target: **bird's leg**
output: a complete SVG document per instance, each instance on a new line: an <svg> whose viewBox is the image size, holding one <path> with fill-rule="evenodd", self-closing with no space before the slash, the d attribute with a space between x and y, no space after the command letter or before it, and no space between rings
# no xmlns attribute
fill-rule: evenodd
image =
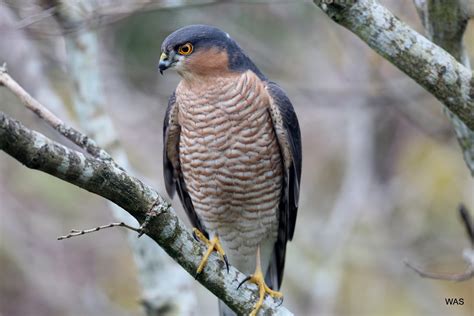
<svg viewBox="0 0 474 316"><path fill-rule="evenodd" d="M254 283L258 286L259 292L259 299L255 305L249 316L256 316L259 310L263 304L264 298L266 293L275 298L282 298L283 296L282 292L275 291L271 289L266 285L263 274L261 269L260 248L260 247L257 248L256 267L255 273L244 279L239 285L238 288L244 283L248 281Z"/></svg>
<svg viewBox="0 0 474 316"><path fill-rule="evenodd" d="M215 251L219 253L226 264L227 272L229 272L229 266L226 254L218 238L217 234L210 240L200 231L196 228L193 228L193 236L198 240L200 240L206 244L208 248L201 261L196 272L196 276L201 273L212 251Z"/></svg>

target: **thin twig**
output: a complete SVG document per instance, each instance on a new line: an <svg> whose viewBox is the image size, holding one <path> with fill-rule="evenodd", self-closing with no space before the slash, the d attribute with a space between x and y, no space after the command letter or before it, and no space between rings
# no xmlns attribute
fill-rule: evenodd
<svg viewBox="0 0 474 316"><path fill-rule="evenodd" d="M474 277L474 265L469 265L464 272L460 273L451 273L453 274L445 273L439 273L426 271L412 264L408 260L404 260L405 265L414 271L422 277L432 279L442 280L455 281L459 282L469 280Z"/></svg>
<svg viewBox="0 0 474 316"><path fill-rule="evenodd" d="M454 281L465 281L474 278L474 250L470 249L466 249L464 252L464 260L467 262L468 266L464 272L460 273L449 274L432 272L426 271L416 266L405 259L404 261L405 265L416 272L416 273L425 278ZM474 234L472 221L469 212L466 207L462 204L460 204L458 209L463 223L466 229L469 241L470 241L471 245L474 245Z"/></svg>
<svg viewBox="0 0 474 316"><path fill-rule="evenodd" d="M28 93L7 73L6 64L2 64L4 65L0 69L0 83L6 87L17 96L26 107L48 123L51 126L56 129L62 124L64 124L62 121L46 108L42 105Z"/></svg>
<svg viewBox="0 0 474 316"><path fill-rule="evenodd" d="M0 85L3 85L16 95L26 107L33 112L61 134L72 142L85 150L94 157L110 162L120 168L114 161L112 157L103 149L96 144L94 140L71 127L67 126L64 122L55 115L47 108L34 98L17 83L7 72L6 65L4 64L0 68Z"/></svg>
<svg viewBox="0 0 474 316"><path fill-rule="evenodd" d="M68 148L38 133L27 128L19 122L12 119L0 111L0 149L25 165L26 167L45 172L65 181L108 199L124 209L139 222L145 220L149 209L158 198L161 204L157 208L160 215L160 220L152 220L147 228L147 234L157 243L178 263L189 273L194 275L199 263L196 253L205 251L204 245L195 242L185 225L179 218L169 204L164 201L155 190L138 179L102 160L86 156L82 153ZM239 314L247 314L253 307L255 298L258 294L255 287L245 284L237 291L238 281L246 277L234 267L229 266L229 273L223 273L223 263L217 255L211 254L202 276L197 280ZM262 314L291 315L289 311L283 307L276 307L280 303L268 296ZM65 163L69 165L75 172L73 177L64 167ZM74 235L83 233L72 231Z"/></svg>
<svg viewBox="0 0 474 316"><path fill-rule="evenodd" d="M461 204L460 204L458 209L462 221L465 227L467 235L472 247L474 248L474 226L469 212L465 205Z"/></svg>
<svg viewBox="0 0 474 316"><path fill-rule="evenodd" d="M90 229L82 230L78 230L72 229L68 235L60 236L56 239L58 240L62 240L67 239L73 237L82 235L99 231L100 230L115 227L124 227L134 231L140 234L141 233L141 229L130 226L122 222L118 222L120 223L112 223L105 225L100 226Z"/></svg>
<svg viewBox="0 0 474 316"><path fill-rule="evenodd" d="M14 27L18 29L24 28L28 27L45 19L52 16L55 12L56 10L56 6L54 6L35 14L28 16L16 23Z"/></svg>

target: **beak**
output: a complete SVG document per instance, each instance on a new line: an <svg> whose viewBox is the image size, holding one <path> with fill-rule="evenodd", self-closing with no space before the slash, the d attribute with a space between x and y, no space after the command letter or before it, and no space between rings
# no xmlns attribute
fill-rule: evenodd
<svg viewBox="0 0 474 316"><path fill-rule="evenodd" d="M169 59L167 54L163 52L160 57L159 64L158 69L159 67L160 74L163 75L163 71L164 71L170 67L171 63L171 62Z"/></svg>

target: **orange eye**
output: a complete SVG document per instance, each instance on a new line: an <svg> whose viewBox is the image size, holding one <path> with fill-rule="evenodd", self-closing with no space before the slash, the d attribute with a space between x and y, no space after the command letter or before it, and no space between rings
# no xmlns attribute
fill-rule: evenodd
<svg viewBox="0 0 474 316"><path fill-rule="evenodd" d="M193 45L191 43L187 43L183 45L181 45L178 49L178 53L181 55L188 55L192 53L193 49Z"/></svg>

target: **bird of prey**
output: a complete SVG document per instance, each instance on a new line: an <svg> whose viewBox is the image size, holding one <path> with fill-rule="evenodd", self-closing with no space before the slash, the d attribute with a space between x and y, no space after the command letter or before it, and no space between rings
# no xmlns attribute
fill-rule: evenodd
<svg viewBox="0 0 474 316"><path fill-rule="evenodd" d="M302 160L300 128L292 104L283 90L275 83L268 80L230 36L216 27L204 25L191 25L179 29L168 36L162 44L159 68L161 73L169 68L175 69L182 78L169 100L164 122L163 141L163 167L167 192L172 198L176 191L191 222L196 236L209 246L196 273L201 273L211 252L215 250L239 270L249 276L246 280L257 284L259 288L259 298L250 315L257 315L266 293L276 298L283 295L278 291L282 282L287 242L293 238L298 206ZM228 307L220 302L221 316L234 314Z"/></svg>

